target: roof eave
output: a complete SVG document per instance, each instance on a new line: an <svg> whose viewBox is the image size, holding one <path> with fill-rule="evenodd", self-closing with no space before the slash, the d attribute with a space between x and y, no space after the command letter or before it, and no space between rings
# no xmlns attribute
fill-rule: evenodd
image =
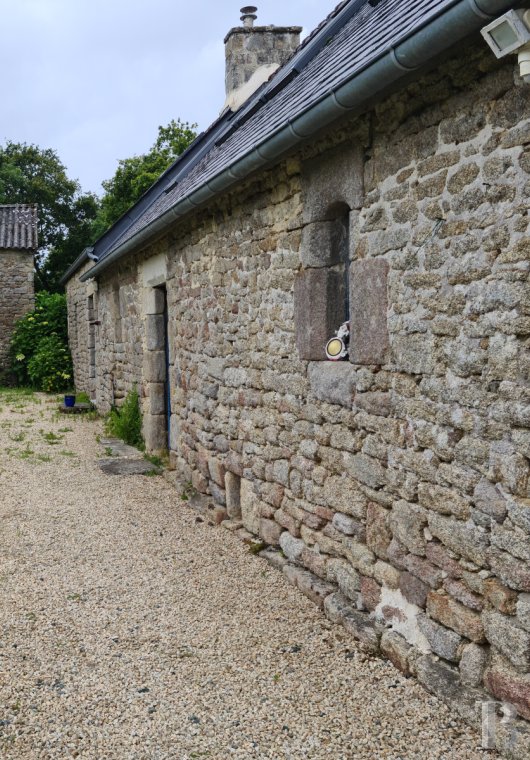
<svg viewBox="0 0 530 760"><path fill-rule="evenodd" d="M65 285L68 280L79 270L86 261L91 260L90 254L94 251L93 245L85 248L79 256L75 260L66 271L59 281L61 285Z"/></svg>

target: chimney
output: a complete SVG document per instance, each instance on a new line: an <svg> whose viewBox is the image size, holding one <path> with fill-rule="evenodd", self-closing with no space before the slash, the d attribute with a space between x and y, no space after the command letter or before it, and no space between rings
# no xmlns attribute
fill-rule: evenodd
<svg viewBox="0 0 530 760"><path fill-rule="evenodd" d="M300 34L303 27L295 26L287 27L265 26L254 26L257 16L255 6L246 6L241 9L242 26L231 28L225 39L226 73L225 77L226 89L226 100L222 110L229 109L235 111L279 68L285 64L300 44Z"/></svg>

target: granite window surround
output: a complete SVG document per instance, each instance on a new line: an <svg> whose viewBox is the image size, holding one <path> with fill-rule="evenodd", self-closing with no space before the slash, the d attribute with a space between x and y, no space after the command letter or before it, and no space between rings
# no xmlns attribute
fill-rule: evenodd
<svg viewBox="0 0 530 760"><path fill-rule="evenodd" d="M364 158L358 145L341 146L305 163L302 172L303 229L301 243L301 269L295 277L294 292L296 342L300 359L315 362L326 362L325 345L345 321L350 321L350 337L349 358L351 363L359 365L383 365L388 357L389 342L387 324L388 299L387 288L389 266L387 260L376 258L358 258L359 242L358 217L364 201Z"/></svg>

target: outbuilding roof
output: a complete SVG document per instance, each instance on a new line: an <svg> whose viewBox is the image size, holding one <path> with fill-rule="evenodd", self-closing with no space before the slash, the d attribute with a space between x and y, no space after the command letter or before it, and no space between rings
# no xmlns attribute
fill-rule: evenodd
<svg viewBox="0 0 530 760"><path fill-rule="evenodd" d="M7 204L5 205L0 205L0 249L6 250L25 250L32 251L37 249L38 243L37 223L38 219L38 209L36 205L20 204Z"/></svg>
<svg viewBox="0 0 530 760"><path fill-rule="evenodd" d="M94 245L93 256L98 262L82 279L97 274L120 256L131 251L183 216L258 169L272 164L289 150L348 112L354 112L391 89L402 80L424 70L434 57L486 24L489 19L516 5L507 0L358 0L342 1L301 45L289 61L236 112L223 114L164 174L143 197ZM63 279L73 275L72 267Z"/></svg>

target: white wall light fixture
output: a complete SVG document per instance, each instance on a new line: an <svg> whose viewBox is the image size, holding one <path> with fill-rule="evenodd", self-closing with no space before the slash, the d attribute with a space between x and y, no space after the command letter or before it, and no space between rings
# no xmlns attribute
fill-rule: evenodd
<svg viewBox="0 0 530 760"><path fill-rule="evenodd" d="M511 10L486 26L480 32L497 58L502 58L510 54L518 53L520 73L525 82L530 83L530 9L522 9L518 10Z"/></svg>
<svg viewBox="0 0 530 760"><path fill-rule="evenodd" d="M341 325L335 336L328 341L326 345L325 351L327 359L331 361L340 361L346 359L348 356L348 346L350 334L350 323L347 321Z"/></svg>

